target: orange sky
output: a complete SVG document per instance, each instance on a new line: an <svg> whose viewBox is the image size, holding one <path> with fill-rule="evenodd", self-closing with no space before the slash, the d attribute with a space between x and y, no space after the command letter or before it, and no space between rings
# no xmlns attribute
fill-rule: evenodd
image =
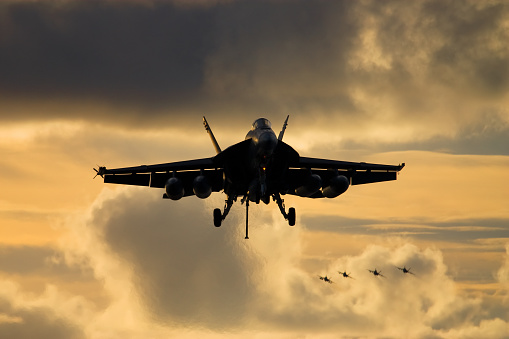
<svg viewBox="0 0 509 339"><path fill-rule="evenodd" d="M509 331L508 297L509 265L509 101L508 6L504 3L421 1L413 2L199 1L187 7L178 1L122 2L38 2L19 0L0 5L0 316L0 337L16 338L107 338L230 337L275 338L300 337L504 338ZM277 134L287 114L291 114L284 140L304 156L388 164L407 163L396 181L352 187L337 199L310 200L286 195L284 203L297 209L297 226L288 227L274 203L250 206L250 241L244 241L244 207L237 203L221 228L212 227L212 210L224 204L224 194L215 193L205 201L192 196L178 201L161 200L162 189L111 186L94 177L93 167L105 165L111 168L211 157L215 152L200 120L205 114L222 148L242 140L256 117L267 117ZM378 279L367 272L375 267L387 277ZM416 276L403 274L396 267L411 267ZM337 272L348 271L354 279L343 279ZM327 274L334 284L317 279Z"/></svg>

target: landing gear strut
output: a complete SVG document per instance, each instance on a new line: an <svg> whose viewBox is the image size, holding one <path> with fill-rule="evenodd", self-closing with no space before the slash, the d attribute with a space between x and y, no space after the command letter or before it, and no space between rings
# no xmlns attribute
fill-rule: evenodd
<svg viewBox="0 0 509 339"><path fill-rule="evenodd" d="M277 204L281 212L284 217L288 222L290 226L295 226L296 215L295 208L290 207L287 214L286 212L284 202L278 193L272 195L273 199ZM225 202L224 212L222 214L219 208L214 209L213 213L214 221L214 226L220 227L222 222L226 217L230 210L236 198L232 198L228 197L228 198ZM248 234L248 223L249 201L248 194L246 194L241 201L241 203L246 205L246 232L245 239L249 239Z"/></svg>
<svg viewBox="0 0 509 339"><path fill-rule="evenodd" d="M228 198L225 202L224 212L222 214L220 209L218 208L214 209L213 214L214 222L214 226L219 227L221 226L222 220L224 220L228 214L233 204L234 200L233 198L228 197Z"/></svg>
<svg viewBox="0 0 509 339"><path fill-rule="evenodd" d="M289 209L288 213L286 213L285 207L283 199L282 200L279 194L280 193L277 193L273 195L273 199L277 204L281 212L285 219L286 220L288 220L289 226L294 226L295 224L296 215L295 208L291 207Z"/></svg>

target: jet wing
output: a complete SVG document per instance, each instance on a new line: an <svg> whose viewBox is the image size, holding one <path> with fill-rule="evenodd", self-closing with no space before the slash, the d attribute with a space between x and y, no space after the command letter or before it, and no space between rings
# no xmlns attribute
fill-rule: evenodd
<svg viewBox="0 0 509 339"><path fill-rule="evenodd" d="M322 178L322 182L326 183L334 176L338 174L347 177L352 185L356 185L396 180L398 173L406 164L396 165L389 165L360 162L351 162L314 158L300 157L297 166L293 166L289 170L288 177L290 190L287 194L293 194L293 190L304 183L309 175L310 171L314 174L318 174ZM320 191L310 198L318 198L323 197Z"/></svg>
<svg viewBox="0 0 509 339"><path fill-rule="evenodd" d="M175 175L178 178L183 182L184 188L184 196L193 195L193 182L195 178L201 174L205 176L212 187L212 191L219 192L223 186L223 169L217 167L212 158L204 158L200 159L160 164L110 169L104 167L100 167L96 174L103 176L105 183L154 187L159 188L164 188L167 180Z"/></svg>
<svg viewBox="0 0 509 339"><path fill-rule="evenodd" d="M215 158L202 158L204 159L199 159L184 161L151 165L144 165L132 167L121 168L113 169L108 169L103 167L99 169L103 171L98 173L99 175L104 174L110 174L114 175L119 174L135 174L140 173L163 172L183 171L190 170L195 170L217 168L213 160Z"/></svg>
<svg viewBox="0 0 509 339"><path fill-rule="evenodd" d="M405 165L404 163L400 165L390 165L376 164L361 162L352 162L332 160L315 158L300 157L299 162L300 167L306 168L317 169L333 169L351 171L393 171L397 172L401 170Z"/></svg>

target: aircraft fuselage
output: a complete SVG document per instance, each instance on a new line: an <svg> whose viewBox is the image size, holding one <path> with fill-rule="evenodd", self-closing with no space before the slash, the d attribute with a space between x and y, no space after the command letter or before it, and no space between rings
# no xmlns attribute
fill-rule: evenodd
<svg viewBox="0 0 509 339"><path fill-rule="evenodd" d="M225 150L224 154L235 153L233 157L218 155L218 161L223 163L225 174L225 191L227 195L238 196L244 196L251 201L258 203L263 200L266 204L270 202L270 195L277 193L284 192L285 188L283 184L283 179L287 172L290 164L290 158L298 159L298 154L292 148L281 141L279 141L271 127L270 121L264 118L260 118L254 122L251 129L246 136L244 142L234 145Z"/></svg>

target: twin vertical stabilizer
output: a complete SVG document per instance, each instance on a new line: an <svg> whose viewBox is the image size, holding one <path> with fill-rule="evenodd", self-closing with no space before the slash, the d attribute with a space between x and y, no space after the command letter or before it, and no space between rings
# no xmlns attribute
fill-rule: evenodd
<svg viewBox="0 0 509 339"><path fill-rule="evenodd" d="M221 149L218 144L217 140L215 138L213 133L210 128L206 119L204 115L203 117L203 123L206 130L210 137L212 142L215 149L218 154L221 153ZM286 118L284 123L282 129L279 134L278 139L280 141L283 139L284 133L288 124L289 114Z"/></svg>
<svg viewBox="0 0 509 339"><path fill-rule="evenodd" d="M289 117L289 115L287 115L287 117L283 125L281 132L279 133L278 140L281 141L282 141L284 133L286 129L287 124Z"/></svg>
<svg viewBox="0 0 509 339"><path fill-rule="evenodd" d="M210 137L217 154L221 153L221 150L216 139L215 138L205 117L203 115L203 123L206 130Z"/></svg>

